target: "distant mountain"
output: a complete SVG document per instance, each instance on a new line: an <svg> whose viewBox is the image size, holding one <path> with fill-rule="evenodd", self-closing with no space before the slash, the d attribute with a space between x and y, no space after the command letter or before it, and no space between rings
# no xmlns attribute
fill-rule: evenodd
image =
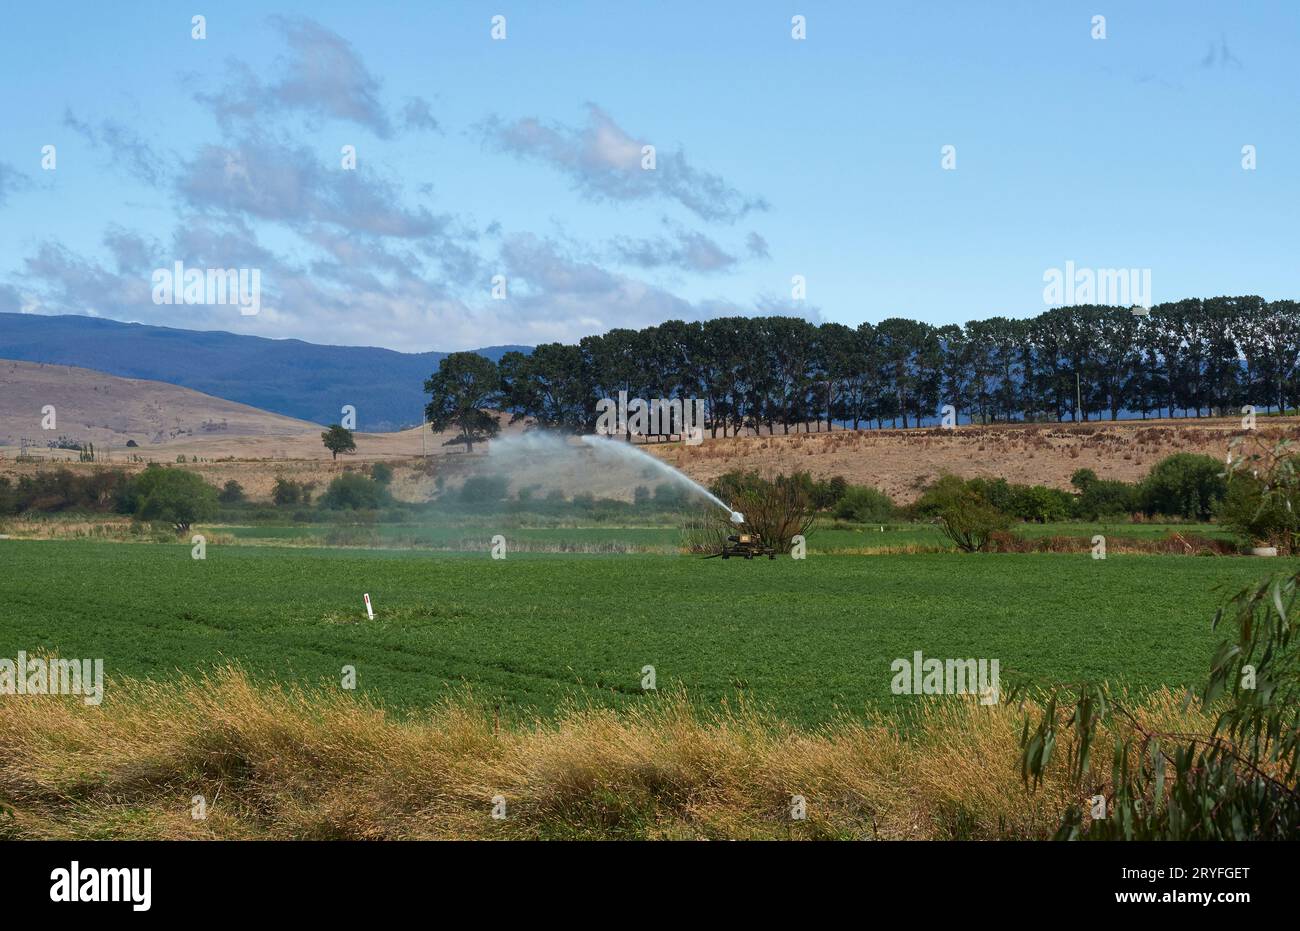
<svg viewBox="0 0 1300 931"><path fill-rule="evenodd" d="M320 424L339 422L341 406L351 403L357 410L357 429L372 432L392 430L420 423L426 398L422 384L446 356L444 352L404 353L381 348L316 345L294 339L272 339L214 331L196 331L129 323L76 315L55 316L0 313L0 358L83 367L118 376L166 382L287 416ZM495 361L510 350L529 351L525 346L494 346L475 351Z"/></svg>

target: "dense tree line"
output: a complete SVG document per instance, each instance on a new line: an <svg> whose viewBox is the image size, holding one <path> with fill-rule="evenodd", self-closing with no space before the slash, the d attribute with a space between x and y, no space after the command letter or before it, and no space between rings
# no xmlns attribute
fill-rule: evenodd
<svg viewBox="0 0 1300 931"><path fill-rule="evenodd" d="M670 321L641 330L619 329L582 339L578 345L544 344L529 354L510 352L495 367L489 362L456 368L456 353L448 360L461 378L459 387L432 378L425 390L437 388L429 411L443 424L469 425L474 441L485 434L465 405L495 406L553 429L587 433L594 427L595 400L627 391L630 398L704 398L711 436L729 435L744 429L779 432L846 425L854 428L932 424L943 405L952 405L962 422L1073 421L1138 416L1204 416L1252 404L1262 412L1292 408L1300 401L1300 307L1293 301L1267 302L1257 296L1169 302L1137 316L1127 308L1091 305L1054 308L1030 319L993 318L942 327L897 317L852 328L835 322L816 325L797 317L724 317L701 322Z"/></svg>

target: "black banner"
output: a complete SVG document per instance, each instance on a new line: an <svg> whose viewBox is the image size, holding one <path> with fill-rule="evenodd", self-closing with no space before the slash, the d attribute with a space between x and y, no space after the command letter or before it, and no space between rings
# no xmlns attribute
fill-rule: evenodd
<svg viewBox="0 0 1300 931"><path fill-rule="evenodd" d="M1204 909L1214 913L1262 904L1277 908L1290 899L1284 881L1293 852L1289 845L1156 843L1108 844L904 842L808 843L218 842L16 842L0 844L0 868L6 915L13 918L40 911L115 914L127 920L200 915L207 918L277 915L370 916L432 904L486 908L485 914L591 915L592 906L606 904L655 912L705 896L733 915L764 914L772 907L883 906L937 909L1066 905L1081 914L1114 910Z"/></svg>

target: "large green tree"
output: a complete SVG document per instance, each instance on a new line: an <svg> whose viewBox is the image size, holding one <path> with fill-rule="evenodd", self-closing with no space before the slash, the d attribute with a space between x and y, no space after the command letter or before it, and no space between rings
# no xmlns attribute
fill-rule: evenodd
<svg viewBox="0 0 1300 931"><path fill-rule="evenodd" d="M344 452L352 452L356 450L355 438L351 431L339 424L334 424L321 434L323 446L332 452L332 458L336 460L339 453Z"/></svg>
<svg viewBox="0 0 1300 931"><path fill-rule="evenodd" d="M150 466L134 478L122 497L123 509L146 521L170 523L179 532L188 531L193 523L214 517L218 509L218 491L196 473L181 469Z"/></svg>
<svg viewBox="0 0 1300 931"><path fill-rule="evenodd" d="M594 425L596 400L581 347L554 343L539 345L529 354L509 352L501 359L499 383L503 403L512 413L512 422L524 418L531 419L538 427L580 434Z"/></svg>
<svg viewBox="0 0 1300 931"><path fill-rule="evenodd" d="M426 418L434 432L442 432L452 428L460 431L443 445L464 444L467 452L472 452L474 444L488 440L499 432L499 423L495 411L502 401L498 366L488 358L472 352L456 352L443 359L438 370L425 381L424 389L432 397L425 409Z"/></svg>
<svg viewBox="0 0 1300 931"><path fill-rule="evenodd" d="M899 316L849 329L833 323L816 326L797 317L732 316L700 323L672 320L639 330L617 329L583 339L579 345L546 344L529 353L508 353L499 364L504 407L514 416L554 429L576 432L592 429L596 399L615 396L704 398L707 428L727 432L812 429L812 422L851 422L853 427L928 424L947 403L979 422L1116 419L1126 414L1202 415L1206 412L1233 413L1243 403L1266 409L1292 406L1300 396L1300 306L1249 296L1186 300L1154 306L1143 316L1128 307L1097 305L1057 306L1028 319L997 317L938 328Z"/></svg>

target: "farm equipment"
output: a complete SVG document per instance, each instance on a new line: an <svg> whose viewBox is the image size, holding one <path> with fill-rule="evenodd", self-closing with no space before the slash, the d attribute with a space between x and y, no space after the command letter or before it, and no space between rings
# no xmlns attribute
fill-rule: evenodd
<svg viewBox="0 0 1300 931"><path fill-rule="evenodd" d="M742 532L728 536L721 552L713 555L721 556L724 561L734 556L749 559L766 555L770 559L776 559L776 553L774 548L764 544L760 535L753 532Z"/></svg>

